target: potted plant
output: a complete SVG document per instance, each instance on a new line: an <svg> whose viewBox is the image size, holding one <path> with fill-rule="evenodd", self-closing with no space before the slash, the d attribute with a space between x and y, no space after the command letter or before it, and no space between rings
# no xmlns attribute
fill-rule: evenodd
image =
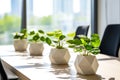
<svg viewBox="0 0 120 80"><path fill-rule="evenodd" d="M92 33L91 38L89 38L85 36L81 35L80 38L81 39L75 39L66 41L69 43L69 47L74 49L74 51L80 53L78 56L77 54L77 56L74 63L77 73L84 75L86 75L95 74L99 65L95 55L99 53L100 53L99 44L100 46L100 39L98 35L99 34L93 34Z"/></svg>
<svg viewBox="0 0 120 80"><path fill-rule="evenodd" d="M48 32L47 35L50 36L46 38L46 42L50 45L52 46L49 56L49 58L52 64L68 64L69 58L70 60L70 55L68 49L64 47L65 42L64 39L66 38L65 34L64 36L61 30L55 30L57 31Z"/></svg>
<svg viewBox="0 0 120 80"><path fill-rule="evenodd" d="M14 43L13 41L14 45L15 51L26 51L28 43L27 42L27 30L25 29L23 29L19 32L17 32L13 33L14 38L13 36L14 40Z"/></svg>
<svg viewBox="0 0 120 80"><path fill-rule="evenodd" d="M44 47L43 42L45 41L44 32L43 30L38 30L37 32L33 31L30 31L29 36L29 40L30 44L29 48L30 56L42 56L43 51Z"/></svg>

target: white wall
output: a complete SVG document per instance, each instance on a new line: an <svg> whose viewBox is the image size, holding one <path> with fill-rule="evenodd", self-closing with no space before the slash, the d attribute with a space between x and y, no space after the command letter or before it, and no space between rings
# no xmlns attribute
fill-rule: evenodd
<svg viewBox="0 0 120 80"><path fill-rule="evenodd" d="M98 0L98 34L99 32L101 39L103 34L103 33L105 29L108 24L118 24L116 23L120 24L120 0Z"/></svg>
<svg viewBox="0 0 120 80"><path fill-rule="evenodd" d="M101 38L102 36L104 31L103 30L105 29L106 25L105 10L105 0L98 0L98 32L100 35Z"/></svg>

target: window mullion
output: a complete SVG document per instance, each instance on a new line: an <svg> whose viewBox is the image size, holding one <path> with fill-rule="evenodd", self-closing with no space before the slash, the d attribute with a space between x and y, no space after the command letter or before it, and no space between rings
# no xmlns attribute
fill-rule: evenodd
<svg viewBox="0 0 120 80"><path fill-rule="evenodd" d="M27 27L27 18L26 14L27 14L26 8L27 8L26 4L26 0L22 0L22 12L21 25L21 29L26 29Z"/></svg>

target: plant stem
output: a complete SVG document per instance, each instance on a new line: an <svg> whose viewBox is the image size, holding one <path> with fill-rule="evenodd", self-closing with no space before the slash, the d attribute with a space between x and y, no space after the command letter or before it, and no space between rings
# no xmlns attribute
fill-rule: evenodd
<svg viewBox="0 0 120 80"><path fill-rule="evenodd" d="M58 42L58 46L60 47L60 39Z"/></svg>

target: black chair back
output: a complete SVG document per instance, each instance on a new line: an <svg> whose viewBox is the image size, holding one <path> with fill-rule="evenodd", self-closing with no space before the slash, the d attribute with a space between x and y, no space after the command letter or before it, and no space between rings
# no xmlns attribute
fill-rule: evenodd
<svg viewBox="0 0 120 80"><path fill-rule="evenodd" d="M6 74L2 64L1 59L0 60L0 70L1 80L8 80L8 78Z"/></svg>
<svg viewBox="0 0 120 80"><path fill-rule="evenodd" d="M85 26L79 26L77 27L74 39L79 39L78 35L83 35L87 36L89 27L89 25Z"/></svg>
<svg viewBox="0 0 120 80"><path fill-rule="evenodd" d="M101 41L100 47L101 53L106 54L112 56L118 57L118 53L120 44L120 24L111 24L107 26L103 35L103 37Z"/></svg>

